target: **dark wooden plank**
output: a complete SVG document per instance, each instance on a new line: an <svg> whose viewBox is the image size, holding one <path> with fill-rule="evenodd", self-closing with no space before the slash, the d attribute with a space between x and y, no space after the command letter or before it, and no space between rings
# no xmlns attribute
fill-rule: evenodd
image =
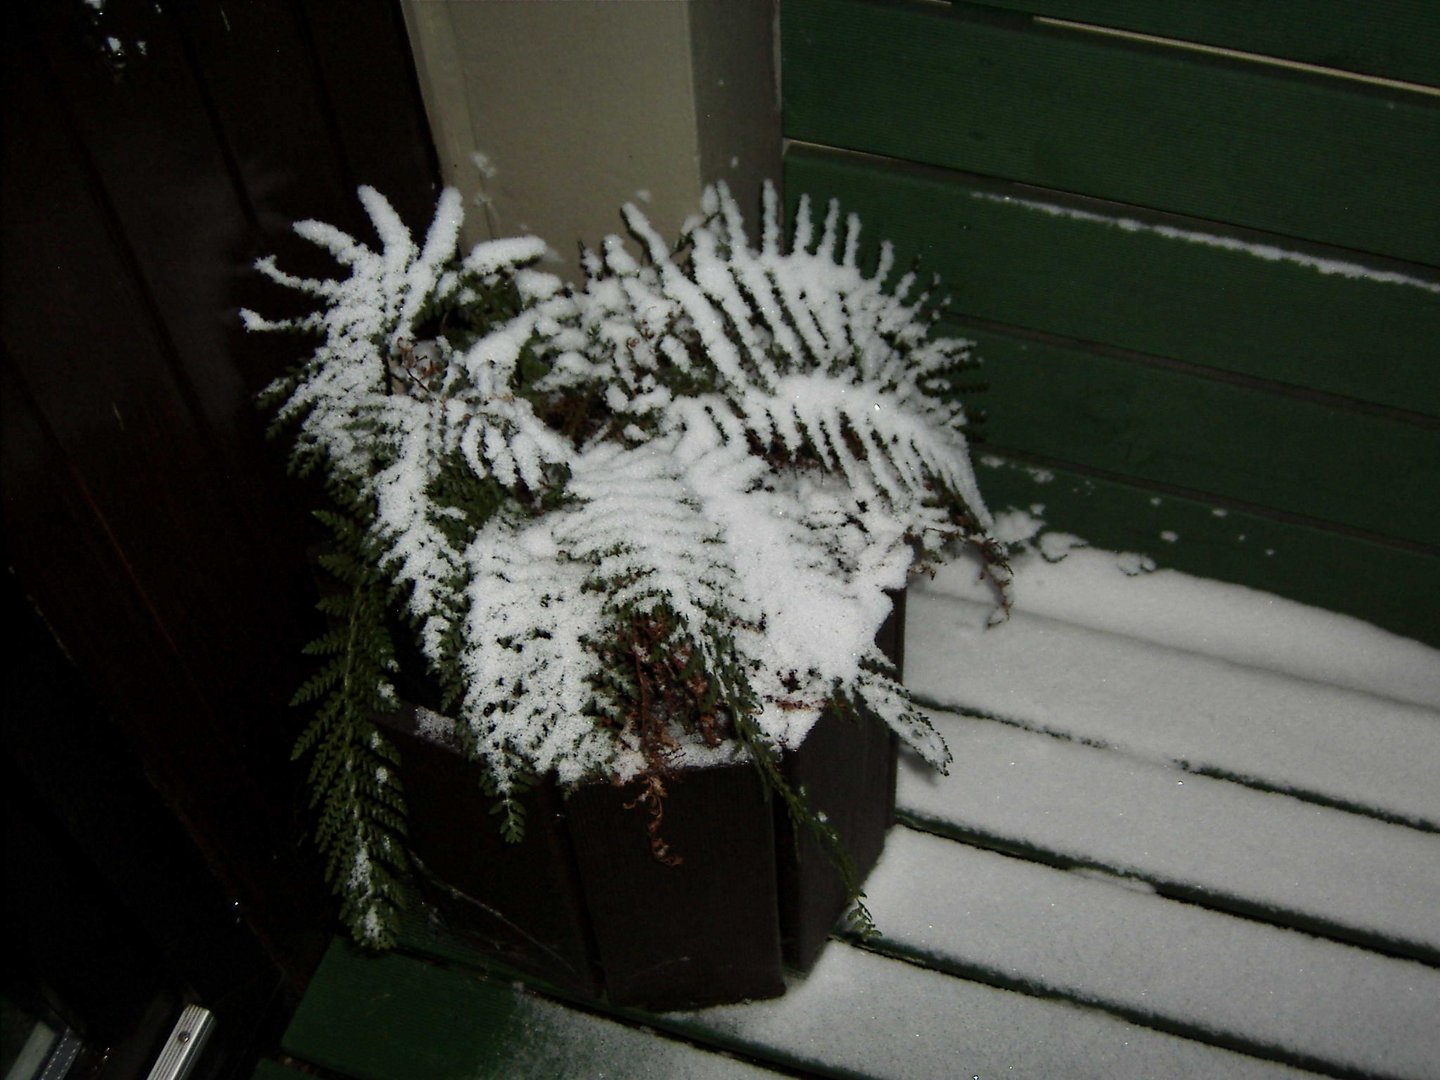
<svg viewBox="0 0 1440 1080"><path fill-rule="evenodd" d="M658 834L675 864L658 861L647 836L651 807L638 801L648 791L641 782L620 786L595 782L577 788L567 799L567 817L610 1003L666 1010L783 995L780 931L777 919L776 853L770 798L752 764L682 770L666 781Z"/></svg>
<svg viewBox="0 0 1440 1080"><path fill-rule="evenodd" d="M1200 369L1180 370L985 330L951 328L949 332L975 340L988 392L978 400L986 410L985 439L999 451L1013 450L1230 499L1431 546L1440 535L1440 506L1433 496L1440 487L1440 422L1410 422L1213 378Z"/></svg>
<svg viewBox="0 0 1440 1080"><path fill-rule="evenodd" d="M14 575L7 575L0 587L6 641L3 676L7 722L0 726L0 743L7 763L18 768L24 779L7 778L6 785L27 790L36 810L63 826L69 846L99 878L94 895L73 897L82 910L94 905L114 909L100 920L123 919L124 932L162 970L193 990L222 1020L211 1054L233 1057L254 1034L280 976L260 948L250 929L234 917L231 898L208 871L196 846L159 797L132 747L104 710L84 678L21 593ZM8 402L0 406L4 423L35 430ZM123 980L105 990L133 1003L142 1000ZM91 968L82 958L77 973L83 980ZM59 919L62 937L75 933ZM41 901L47 909L55 906L53 897Z"/></svg>
<svg viewBox="0 0 1440 1080"><path fill-rule="evenodd" d="M289 595L246 518L196 401L178 378L169 341L45 65L44 43L11 7L6 13L5 100L8 106L3 161L3 308L0 319L6 359L7 405L13 402L32 436L5 446L5 511L18 574L66 648L89 674L141 752L156 784L194 831L219 877L253 916L296 982L311 958L276 941L304 937L318 895L294 849L284 672L303 621L304 594Z"/></svg>
<svg viewBox="0 0 1440 1080"><path fill-rule="evenodd" d="M1020 461L982 450L977 456L980 486L991 510L1036 508L1051 529L1077 534L1097 546L1149 555L1161 566L1200 576L1252 586L1296 601L1357 616L1396 633L1440 647L1440 612L1433 599L1440 594L1440 559L1403 548L1281 520L1238 505L1067 470L1050 463Z"/></svg>
<svg viewBox="0 0 1440 1080"><path fill-rule="evenodd" d="M895 816L898 740L894 733L873 717L839 713L832 709L822 714L799 748L786 753L783 764L785 779L792 789L805 792L809 805L836 830L862 884L879 859ZM831 865L817 839L805 829L798 834L782 801L775 800L775 827L782 943L787 964L806 971L815 963L831 932L849 904L841 874ZM903 679L906 590L890 591L892 609L876 636L876 643Z"/></svg>
<svg viewBox="0 0 1440 1080"><path fill-rule="evenodd" d="M823 714L798 750L786 755L785 776L792 789L805 791L809 805L837 831L862 883L881 855L894 814L897 741L893 733L876 720L855 715L841 716L832 711ZM797 834L786 810L778 801L775 810L776 846L782 857L779 863L779 911L785 959L792 966L806 971L815 963L849 901L839 872L833 868L818 841L807 830Z"/></svg>
<svg viewBox="0 0 1440 1080"><path fill-rule="evenodd" d="M139 0L119 0L104 5L95 17L98 31L116 41L124 67L97 61L95 44L76 29L84 5L27 4L34 40L53 76L52 86L86 161L100 183L119 245L142 284L146 303L164 328L159 355L174 369L177 386L206 432L206 448L223 462L226 487L245 516L257 515L264 488L253 395L262 383L248 382L231 358L238 324L232 292L234 279L254 256L254 240L246 205L215 135L174 20L159 6ZM255 527L249 542L266 548L266 529Z"/></svg>
<svg viewBox="0 0 1440 1080"><path fill-rule="evenodd" d="M306 1080L314 1075L272 1060L265 1060L257 1063L256 1067L252 1075L252 1080Z"/></svg>
<svg viewBox="0 0 1440 1080"><path fill-rule="evenodd" d="M148 598L127 574L125 563L116 554L108 524L41 417L7 358L0 362L0 462L7 561L31 596L45 596L44 618L51 628L65 628L62 646L87 672L145 765L146 774L191 832L210 867L293 985L301 984L315 958L309 943L316 928L318 886L306 892L307 870L300 868L284 801L267 795L266 785L245 768L164 630L154 621ZM6 717L18 726L32 714Z"/></svg>
<svg viewBox="0 0 1440 1080"><path fill-rule="evenodd" d="M6 527L16 573L67 649L91 676L173 810L183 819L241 912L254 923L295 987L319 955L310 946L325 917L319 876L300 847L299 774L287 761L296 718L285 706L299 674L298 644L310 635L311 586L301 557L304 503L282 486L279 453L263 444L252 393L290 362L293 343L244 341L236 310L244 302L275 312L250 294L253 259L299 215L360 222L348 167L374 159L379 177L408 177L412 202L428 219L434 171L397 6L389 0L356 7L357 36L318 40L296 5L159 5L143 0L57 5L33 1L5 8L4 307L0 313L6 395L4 463ZM332 91L320 75L326 67L377 79L368 96ZM345 52L322 63L325 49Z"/></svg>
<svg viewBox="0 0 1440 1080"><path fill-rule="evenodd" d="M1028 19L977 7L874 0L787 0L781 7L786 137L975 172L1426 263L1440 265L1440 203L1433 180L1440 171L1440 97L1036 24Z"/></svg>
<svg viewBox="0 0 1440 1080"><path fill-rule="evenodd" d="M348 943L334 942L316 971L304 999L282 1041L283 1050L295 1058L362 1080L474 1080L479 1077L502 1077L517 1034L512 1025L516 996L508 983L486 980L472 973L425 963L395 954L363 955Z"/></svg>
<svg viewBox="0 0 1440 1080"><path fill-rule="evenodd" d="M138 268L87 162L87 148L68 139L68 117L40 72L27 62L19 97L26 104L7 122L7 143L25 151L5 154L4 310L0 322L8 355L95 505L118 559L143 595L180 661L213 701L217 717L234 708L248 714L216 732L236 754L255 765L268 754L283 762L280 743L266 743L284 721L285 688L256 681L245 661L263 664L275 674L292 670L305 594L289 591L272 542L257 539L256 507L233 477L246 453L230 457L217 449L221 441L182 371L177 372L170 325L163 322L156 304L184 306L178 297L158 301L152 287L160 280ZM225 408L242 416L257 444L259 421L246 393L232 399ZM158 265L184 239L173 233L150 253ZM186 276L186 261L162 276L168 281Z"/></svg>
<svg viewBox="0 0 1440 1080"><path fill-rule="evenodd" d="M994 7L1253 53L1357 73L1440 86L1440 7L1428 0L1328 0L1322 5L1309 0L1273 0L1261 7L1248 0L1210 0L1181 4L1159 4L1146 0L987 0Z"/></svg>
<svg viewBox="0 0 1440 1080"><path fill-rule="evenodd" d="M171 445L158 476L183 477L205 494L186 493L203 517L191 522L180 498L174 501L174 520L183 522L170 542L192 551L187 561L218 560L227 566L227 581L208 573L212 612L204 615L184 598L196 617L223 616L228 623L224 650L195 650L205 679L242 696L249 680L235 656L259 657L281 670L303 640L293 630L305 610L299 520L277 485L277 454L263 445L263 423L252 402L258 387L234 361L240 331L231 285L254 243L246 212L215 137L173 22L153 5L131 2L105 6L101 28L122 43L127 63L119 73L95 62L88 40L76 34L70 12L49 3L31 7L32 46L42 54L52 76L45 91L26 99L26 112L44 113L56 131L27 155L46 154L47 169L75 174L38 183L81 183L87 188L81 220L91 235L48 221L25 222L27 252L58 251L62 260L108 239L113 267L102 285L90 274L85 284L113 292L123 277L133 282L126 320L141 327L83 346L54 322L11 351L50 416L75 410L75 383L121 383L125 397L111 397L110 437L125 440L125 419L144 428L161 397L168 399L152 428ZM91 428L91 458L110 458ZM100 303L82 298L73 282L68 291L78 305ZM184 537L196 524L210 536ZM109 498L110 480L92 487ZM56 275L80 279L80 272L56 269ZM138 546L142 539L131 533L121 543ZM64 131L73 132L75 146L65 146ZM139 552L126 552L139 565L147 561ZM155 520L136 523L147 535ZM94 371L108 352L106 373ZM208 637L198 626L192 641Z"/></svg>
<svg viewBox="0 0 1440 1080"><path fill-rule="evenodd" d="M281 1045L292 1058L356 1080L517 1080L528 1077L615 1076L713 1076L758 1077L773 1074L763 1066L721 1057L712 1050L748 1050L753 1059L768 1059L765 1046L739 1045L725 1033L686 1023L686 1014L653 1015L621 1010L606 1014L524 994L510 979L395 954L365 955L338 941L325 957Z"/></svg>
<svg viewBox="0 0 1440 1080"><path fill-rule="evenodd" d="M419 733L413 709L381 717L381 723L399 752L407 802L408 846L415 863L418 890L454 935L496 961L581 997L598 998L602 988L575 858L564 826L563 799L553 783L542 783L523 797L528 827L520 843L504 842L497 819L491 812L496 802L479 785L479 767L454 746L442 745Z"/></svg>
<svg viewBox="0 0 1440 1080"><path fill-rule="evenodd" d="M292 233L294 221L319 217L347 231L363 232L369 225L354 194L356 185L330 115L328 98L300 16L292 0L254 0L243 5L182 4L172 10L193 63L193 75L211 113L216 136L228 158L258 233L251 258L275 253L292 272L329 275L336 269L330 257ZM291 294L270 287L263 294L267 313Z"/></svg>
<svg viewBox="0 0 1440 1080"><path fill-rule="evenodd" d="M1314 258L1331 253L1256 234L1217 234L1197 223L864 156L796 146L786 154L786 189L791 208L802 192L821 202L833 198L861 218L869 251L884 237L894 242L901 268L917 257L924 273L938 273L957 315L1093 341L1440 417L1440 367L1433 363L1435 341L1440 340L1440 275L1383 277L1396 268L1375 262L1370 277L1320 272L1337 267Z"/></svg>
<svg viewBox="0 0 1440 1080"><path fill-rule="evenodd" d="M563 796L552 780L543 781L524 796L526 827L521 843L505 843L473 763L456 746L439 744L418 733L412 712L403 711L380 720L398 746L409 808L408 846L416 865L419 890L454 936L490 959L577 997L616 1004L668 1009L777 995L783 991L771 804L752 766L681 770L664 780L658 835L673 862L656 859L648 830L653 820L641 784L589 783Z"/></svg>
<svg viewBox="0 0 1440 1080"><path fill-rule="evenodd" d="M334 130L344 152L353 182L371 185L384 193L411 230L424 231L432 218L439 189L439 166L426 119L405 26L396 0L353 0L340 6L326 0L294 0L310 36L332 114Z"/></svg>

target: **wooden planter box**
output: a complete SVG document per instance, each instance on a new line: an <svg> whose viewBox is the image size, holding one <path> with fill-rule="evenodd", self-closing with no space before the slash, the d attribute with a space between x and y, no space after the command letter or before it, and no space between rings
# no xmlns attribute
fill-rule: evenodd
<svg viewBox="0 0 1440 1080"><path fill-rule="evenodd" d="M665 866L650 855L645 809L633 807L638 785L586 784L565 797L548 781L528 794L525 840L505 844L472 764L457 750L419 734L412 710L382 718L399 752L410 813L410 845L422 897L454 935L510 966L585 998L661 1010L780 996L785 965L802 970L813 964L846 902L840 879L813 838L803 833L797 845L783 802L769 797L749 764L686 771L667 785L662 836L683 863ZM804 786L811 804L836 827L862 876L875 864L895 809L896 739L878 724L825 715L798 750L785 754L784 769L790 785ZM898 666L903 660L904 593L900 593L878 643Z"/></svg>

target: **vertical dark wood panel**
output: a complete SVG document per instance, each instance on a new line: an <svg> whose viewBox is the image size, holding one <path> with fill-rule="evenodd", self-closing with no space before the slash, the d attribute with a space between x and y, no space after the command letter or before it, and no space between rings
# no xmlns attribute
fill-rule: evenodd
<svg viewBox="0 0 1440 1080"><path fill-rule="evenodd" d="M100 28L122 59L101 52L75 28L83 4L28 3L33 49L41 55L52 76L49 84L84 156L99 179L123 258L131 264L158 329L158 355L173 371L173 381L203 433L207 452L216 456L224 474L226 494L246 518L257 516L264 478L257 476L252 391L232 359L227 330L236 324L234 285L253 256L247 202L225 160L173 20L161 6L139 0L113 0L102 7ZM267 545L262 528L250 527L252 542Z"/></svg>
<svg viewBox="0 0 1440 1080"><path fill-rule="evenodd" d="M275 521L285 505L272 482L249 383L235 362L236 282L249 261L247 209L217 144L174 27L155 5L131 1L105 5L103 31L121 44L125 67L97 63L93 48L73 26L73 8L49 4L32 5L33 52L45 61L31 100L48 161L68 175L57 182L78 185L64 199L79 208L60 250L72 251L110 239L112 291L129 286L124 305L134 325L117 337L70 341L46 363L24 363L24 376L49 416L77 417L75 386L96 379L91 367L103 362L107 381L123 381L133 410L161 409L143 440L158 453L141 474L130 470L90 486L111 502L121 543L143 579L156 580L167 567L184 593L161 601L175 636L197 641L216 639L215 622L223 626L224 648L194 650L195 677L253 715L237 733L274 728L284 696L276 692L255 700L253 677L237 655L265 664L287 638L291 656L300 639L266 624L292 605L301 576L276 569L298 564L299 547ZM98 396L89 403L91 433L116 425L110 439L128 443L126 408L112 398L109 418ZM122 455L107 440L90 439L87 456L113 464ZM168 503L158 519L147 501L150 493ZM29 346L15 349L17 359L34 357L37 330ZM37 187L27 205L59 194ZM76 273L56 268L65 285L76 287ZM72 292L74 310L83 311L88 301ZM118 513L142 507L139 521ZM94 337L80 322L78 338Z"/></svg>
<svg viewBox="0 0 1440 1080"><path fill-rule="evenodd" d="M33 986L54 985L96 1053L105 1052L105 1077L143 1076L183 1002L197 998L217 1016L218 1026L206 1049L207 1065L193 1080L216 1080L243 1067L276 999L281 974L242 921L181 826L147 780L134 750L91 694L86 678L72 666L8 577L0 582L0 618L5 628L4 684L7 711L31 721L0 726L0 760L4 768L6 857L23 870L6 892L9 931L22 931L2 944L21 959L6 974L7 989L18 975ZM17 829L41 864L10 847L12 829ZM69 884L54 877L68 865Z"/></svg>
<svg viewBox="0 0 1440 1080"><path fill-rule="evenodd" d="M448 933L509 967L591 1000L603 993L588 914L583 904L579 874L564 823L563 796L553 783L540 784L524 798L528 825L519 843L505 842L492 812L495 803L479 782L478 767L455 747L421 735L413 708L378 718L399 753L410 818L407 842L414 865L419 896L438 914Z"/></svg>
<svg viewBox="0 0 1440 1080"><path fill-rule="evenodd" d="M255 665L272 661L268 617L296 602L276 594L267 581L268 545L259 546L217 447L224 434L206 423L176 358L170 324L119 229L125 224L110 213L81 145L69 137L70 124L38 62L9 64L25 105L6 127L27 151L5 155L4 333L7 351L32 399L60 443L124 569L141 593L192 684L213 703L207 712L218 718L210 735L243 760L252 735L280 721L274 707L285 699L277 690L256 695ZM222 720L238 708L251 715ZM173 276L190 276L182 261Z"/></svg>
<svg viewBox="0 0 1440 1080"><path fill-rule="evenodd" d="M423 106L402 18L394 0L348 0L343 5L326 0L297 0L311 39L339 139L354 182L372 186L384 193L412 230L423 230L431 220L438 191L438 162L424 117Z"/></svg>
<svg viewBox="0 0 1440 1080"><path fill-rule="evenodd" d="M304 841L300 783L288 753L300 721L286 706L301 669L297 646L313 631L312 586L303 561L310 493L284 478L281 450L266 444L254 393L296 358L302 342L242 334L236 310L243 305L281 312L294 302L254 273L254 258L271 250L305 273L331 269L289 232L293 218L313 217L360 229L355 182L379 186L421 227L433 207L436 169L398 8L391 0L303 6L299 0L260 0L247 4L110 0L105 5L29 0L4 11L3 311L4 440L3 463L6 561L63 646L89 676L154 783L197 841L212 869L296 988L303 981L325 929L323 891Z"/></svg>
<svg viewBox="0 0 1440 1080"><path fill-rule="evenodd" d="M254 223L259 231L257 255L275 252L285 259L302 257L317 250L290 234L292 222L324 213L337 215L332 223L348 230L360 228L364 219L357 202L336 198L355 185L342 147L336 140L316 60L296 4L288 0L253 0L241 5L182 3L174 11L223 147L251 205ZM317 260L316 272L330 268Z"/></svg>
<svg viewBox="0 0 1440 1080"><path fill-rule="evenodd" d="M273 794L287 779L282 772L263 777L243 765L204 687L196 684L186 662L193 643L176 640L158 619L153 601L133 575L95 496L63 451L6 357L0 364L0 436L7 556L25 591L37 602L68 653L87 669L156 787L198 842L211 869L291 980L303 978L310 938L320 917L313 875L297 846L297 828L284 799ZM30 711L9 712L13 701L7 688L7 728L45 721Z"/></svg>

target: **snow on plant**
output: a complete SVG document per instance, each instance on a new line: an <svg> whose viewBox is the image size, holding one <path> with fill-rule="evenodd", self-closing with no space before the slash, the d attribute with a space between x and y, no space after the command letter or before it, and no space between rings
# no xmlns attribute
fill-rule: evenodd
<svg viewBox="0 0 1440 1080"><path fill-rule="evenodd" d="M970 466L961 408L945 388L966 357L966 342L933 334L934 311L910 274L888 286L894 256L886 244L873 274L858 266L859 223L831 206L817 237L808 202L801 200L791 245L783 244L777 196L767 187L759 248L750 246L735 202L722 184L706 192L701 216L671 250L633 205L623 215L647 256L637 261L615 236L587 255L580 288L528 267L545 249L534 237L485 243L459 258L460 196L447 190L421 247L378 192L359 192L382 243L378 251L316 221L295 226L350 271L342 280L295 279L264 259L260 271L321 301L314 315L278 323L245 312L248 327L317 332L315 352L267 392L295 437L294 465L323 475L338 510L326 514L336 545L325 561L343 588L322 602L334 629L311 648L328 661L296 697L321 704L300 748L312 752L321 844L356 938L383 945L393 936L404 807L390 752L369 718L397 700L393 609L403 611L459 740L480 762L512 836L524 825L521 792L546 775L567 786L595 778L643 781L655 825L666 778L684 764L746 757L846 871L838 838L785 783L777 764L829 707L879 718L942 770L950 757L873 642L914 561L957 539L975 546L1003 597L1008 575ZM657 857L670 857L651 829Z"/></svg>

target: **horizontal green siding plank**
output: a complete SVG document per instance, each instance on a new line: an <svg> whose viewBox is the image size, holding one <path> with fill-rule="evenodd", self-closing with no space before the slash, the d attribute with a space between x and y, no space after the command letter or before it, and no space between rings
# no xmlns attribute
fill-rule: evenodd
<svg viewBox="0 0 1440 1080"><path fill-rule="evenodd" d="M986 409L985 438L994 446L1231 499L1419 544L1438 544L1440 528L1440 425L1419 425L1129 360L983 331L946 329L975 341L984 363L980 377L989 389L978 402Z"/></svg>
<svg viewBox="0 0 1440 1080"><path fill-rule="evenodd" d="M1309 605L1353 615L1396 633L1440 647L1440 558L1268 517L1241 508L1070 471L1057 466L1035 466L983 448L977 456L979 483L991 510L1032 509L1054 530L1073 533L1100 547L1149 555L1161 567L1256 588Z"/></svg>
<svg viewBox="0 0 1440 1080"><path fill-rule="evenodd" d="M1440 5L1431 0L1288 0L1193 0L1187 3L1158 3L1153 0L987 0L989 6L1268 56L1362 74L1440 86Z"/></svg>
<svg viewBox="0 0 1440 1080"><path fill-rule="evenodd" d="M1425 263L1440 265L1440 97L1080 32L1043 27L1009 13L898 0L783 0L782 9L783 131L788 138L978 173Z"/></svg>
<svg viewBox="0 0 1440 1080"><path fill-rule="evenodd" d="M1112 346L1440 417L1440 276L1388 278L1375 266L1356 278L1362 269L1263 244L1264 237L1198 234L1182 219L1117 212L1105 205L856 154L792 145L785 158L786 194L792 208L802 192L822 202L836 197L844 210L858 213L870 252L882 238L893 241L901 267L918 257L923 273L939 273L955 314Z"/></svg>

